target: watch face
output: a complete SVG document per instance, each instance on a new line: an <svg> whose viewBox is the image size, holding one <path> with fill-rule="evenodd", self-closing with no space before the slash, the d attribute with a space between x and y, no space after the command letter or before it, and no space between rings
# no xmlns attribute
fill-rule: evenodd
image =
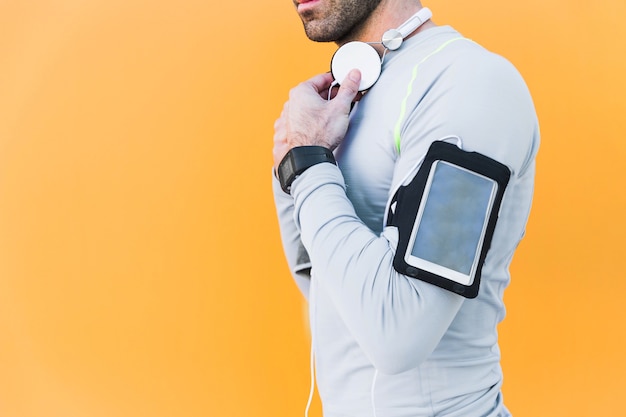
<svg viewBox="0 0 626 417"><path fill-rule="evenodd" d="M293 157L290 151L287 154L280 163L278 169L278 176L281 187L285 192L289 192L289 189L294 179L294 168Z"/></svg>
<svg viewBox="0 0 626 417"><path fill-rule="evenodd" d="M294 173L294 165L293 156L290 154L288 158L287 157L283 168L284 170L284 176L286 180L290 180L293 177Z"/></svg>

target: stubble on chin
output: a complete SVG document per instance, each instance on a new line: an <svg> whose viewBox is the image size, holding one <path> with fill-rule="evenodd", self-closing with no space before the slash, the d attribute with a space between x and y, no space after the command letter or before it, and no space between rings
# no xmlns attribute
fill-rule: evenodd
<svg viewBox="0 0 626 417"><path fill-rule="evenodd" d="M356 35L359 29L377 7L382 0L344 0L337 2L332 0L324 1L323 9L306 10L299 12L304 28L305 34L310 40L318 42L333 42L341 44L356 37Z"/></svg>
<svg viewBox="0 0 626 417"><path fill-rule="evenodd" d="M311 40L317 42L334 42L346 35L337 27L337 22L334 22L333 19L323 18L316 16L312 13L305 13L307 12L301 14L301 18L306 36Z"/></svg>

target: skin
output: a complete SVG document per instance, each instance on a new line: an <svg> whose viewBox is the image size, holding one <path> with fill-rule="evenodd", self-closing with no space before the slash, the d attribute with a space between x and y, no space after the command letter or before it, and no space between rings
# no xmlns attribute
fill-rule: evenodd
<svg viewBox="0 0 626 417"><path fill-rule="evenodd" d="M322 42L335 42L342 43L342 39L346 39L353 38L357 36L364 23L377 8L380 4L382 0L325 0L327 4L322 7L316 7L312 9L299 7L299 2L306 2L303 0L293 0L302 21L306 35L313 41Z"/></svg>
<svg viewBox="0 0 626 417"><path fill-rule="evenodd" d="M274 125L274 138L273 157L275 170L289 149L298 146L323 146L333 150L341 143L347 131L351 106L362 97L358 90L361 75L358 70L352 70L341 83L338 91L332 91L331 100L327 100L333 79L332 74L326 73L317 75L290 90L289 98ZM411 0L315 0L309 3L305 0L293 0L308 35L313 41L334 42L340 46L351 41L379 41L386 30L399 26L422 7L419 1ZM434 25L430 20L413 33L413 35ZM382 54L382 49L378 46L378 51Z"/></svg>

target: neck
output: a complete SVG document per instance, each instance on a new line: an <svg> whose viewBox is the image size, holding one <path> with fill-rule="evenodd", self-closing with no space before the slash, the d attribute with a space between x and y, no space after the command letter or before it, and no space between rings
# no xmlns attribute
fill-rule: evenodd
<svg viewBox="0 0 626 417"><path fill-rule="evenodd" d="M376 42L372 45L381 55L385 48L381 45L377 43L381 41L383 35L387 30L398 28L422 8L420 2L400 0L382 0L378 7L372 13L363 23L345 38L337 41L338 47L350 41ZM436 26L430 19L404 38L407 39L426 29Z"/></svg>

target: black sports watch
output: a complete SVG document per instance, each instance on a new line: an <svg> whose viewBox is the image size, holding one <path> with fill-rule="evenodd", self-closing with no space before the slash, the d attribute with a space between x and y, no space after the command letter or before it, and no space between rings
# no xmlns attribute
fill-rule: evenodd
<svg viewBox="0 0 626 417"><path fill-rule="evenodd" d="M280 163L277 170L277 175L282 189L285 193L290 194L291 185L295 179L310 167L320 163L329 162L336 165L336 161L332 152L327 148L320 146L299 146L291 149L285 156Z"/></svg>

